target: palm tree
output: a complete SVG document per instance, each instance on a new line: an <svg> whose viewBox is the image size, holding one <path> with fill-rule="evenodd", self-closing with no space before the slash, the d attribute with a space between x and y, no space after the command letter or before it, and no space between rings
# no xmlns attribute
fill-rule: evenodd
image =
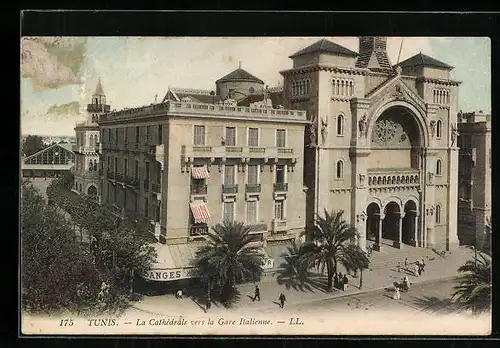
<svg viewBox="0 0 500 348"><path fill-rule="evenodd" d="M456 303L465 309L472 309L473 314L479 314L489 310L491 303L491 289L492 285L491 278L491 258L486 254L478 250L477 251L473 259L468 261L460 267L459 266L458 272L463 274L458 279L458 284L454 288L455 291L452 297L455 299Z"/></svg>
<svg viewBox="0 0 500 348"><path fill-rule="evenodd" d="M252 241L251 231L251 227L247 226L240 222L225 221L214 226L207 236L208 245L203 246L196 254L195 263L195 267L200 277L208 281L212 289L218 291L222 302L228 301L233 291L236 281L253 280L260 279L262 272L262 267L264 256L260 251L260 247L249 245Z"/></svg>
<svg viewBox="0 0 500 348"><path fill-rule="evenodd" d="M358 235L356 229L347 223L343 218L343 211L333 212L329 213L325 208L324 217L316 215L316 223L311 235L311 239L303 244L299 249L300 259L300 263L307 269L313 266L320 268L320 272L323 273L325 266L327 270L327 289L331 291L332 287L333 277L337 270L338 263L342 264L348 271L360 270L368 267L369 260L364 252L355 242Z"/></svg>

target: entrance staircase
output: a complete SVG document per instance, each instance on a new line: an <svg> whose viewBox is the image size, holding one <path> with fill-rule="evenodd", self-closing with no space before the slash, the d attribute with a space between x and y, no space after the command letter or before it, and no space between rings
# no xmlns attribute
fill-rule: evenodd
<svg viewBox="0 0 500 348"><path fill-rule="evenodd" d="M424 259L425 262L441 258L437 253L430 249L418 247L414 247L403 243L402 249L398 249L390 245L388 240L385 244L383 240L381 247L381 251L373 251L369 257L370 261L370 266L368 267L372 270L380 269L393 270L397 269L398 261L400 264L402 270L404 267L404 261L406 257L410 266L410 270L413 270L415 261ZM373 245L369 241L367 245Z"/></svg>

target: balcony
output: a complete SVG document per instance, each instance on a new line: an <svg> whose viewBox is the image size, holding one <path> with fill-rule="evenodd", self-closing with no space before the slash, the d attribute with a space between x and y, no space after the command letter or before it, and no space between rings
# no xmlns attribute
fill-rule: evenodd
<svg viewBox="0 0 500 348"><path fill-rule="evenodd" d="M286 232L287 230L287 224L286 220L274 219L272 222L272 232L277 233L282 232Z"/></svg>
<svg viewBox="0 0 500 348"><path fill-rule="evenodd" d="M407 168L395 169L390 168L386 169L378 169L368 169L368 185L370 189L374 189L395 188L399 187L410 188L418 188L420 184L420 177L418 169Z"/></svg>
<svg viewBox="0 0 500 348"><path fill-rule="evenodd" d="M209 229L208 225L202 224L198 225L191 225L189 228L189 232L190 236L198 236L207 235L208 233L208 229Z"/></svg>
<svg viewBox="0 0 500 348"><path fill-rule="evenodd" d="M259 224L248 225L251 231L251 233L258 233L267 232L268 227L267 224L263 223Z"/></svg>
<svg viewBox="0 0 500 348"><path fill-rule="evenodd" d="M274 183L274 192L287 192L288 190L288 183Z"/></svg>
<svg viewBox="0 0 500 348"><path fill-rule="evenodd" d="M273 158L282 159L295 159L294 148L263 147L250 147L246 146L242 147L236 146L216 146L194 145L182 145L182 158L246 158L253 159Z"/></svg>
<svg viewBox="0 0 500 348"><path fill-rule="evenodd" d="M237 194L238 192L238 184L234 184L236 185L222 185L222 193L225 194Z"/></svg>
<svg viewBox="0 0 500 348"><path fill-rule="evenodd" d="M207 193L207 185L192 185L190 191L192 196L193 195L206 195Z"/></svg>
<svg viewBox="0 0 500 348"><path fill-rule="evenodd" d="M246 183L245 188L246 193L260 193L261 191L261 185L259 184L247 184Z"/></svg>

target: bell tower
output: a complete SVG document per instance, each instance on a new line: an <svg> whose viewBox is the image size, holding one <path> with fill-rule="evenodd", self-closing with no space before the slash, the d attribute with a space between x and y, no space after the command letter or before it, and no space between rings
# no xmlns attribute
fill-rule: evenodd
<svg viewBox="0 0 500 348"><path fill-rule="evenodd" d="M110 106L106 104L106 96L103 89L100 78L99 79L96 86L95 92L92 94L91 103L87 105L88 118L88 122L92 124L96 124L99 120L100 115L110 111Z"/></svg>
<svg viewBox="0 0 500 348"><path fill-rule="evenodd" d="M359 55L355 66L359 68L367 68L374 71L392 73L392 67L387 52L387 37L369 36L361 36L359 39Z"/></svg>

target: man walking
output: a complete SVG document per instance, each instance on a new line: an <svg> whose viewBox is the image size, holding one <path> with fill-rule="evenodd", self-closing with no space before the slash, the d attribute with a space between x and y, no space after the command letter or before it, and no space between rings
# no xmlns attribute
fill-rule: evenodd
<svg viewBox="0 0 500 348"><path fill-rule="evenodd" d="M254 296L252 300L253 301L255 301L258 297L259 302L260 300L260 290L258 286L256 284L255 289Z"/></svg>
<svg viewBox="0 0 500 348"><path fill-rule="evenodd" d="M280 307L283 308L284 308L284 304L286 300L286 298L284 294L282 292L279 297Z"/></svg>

